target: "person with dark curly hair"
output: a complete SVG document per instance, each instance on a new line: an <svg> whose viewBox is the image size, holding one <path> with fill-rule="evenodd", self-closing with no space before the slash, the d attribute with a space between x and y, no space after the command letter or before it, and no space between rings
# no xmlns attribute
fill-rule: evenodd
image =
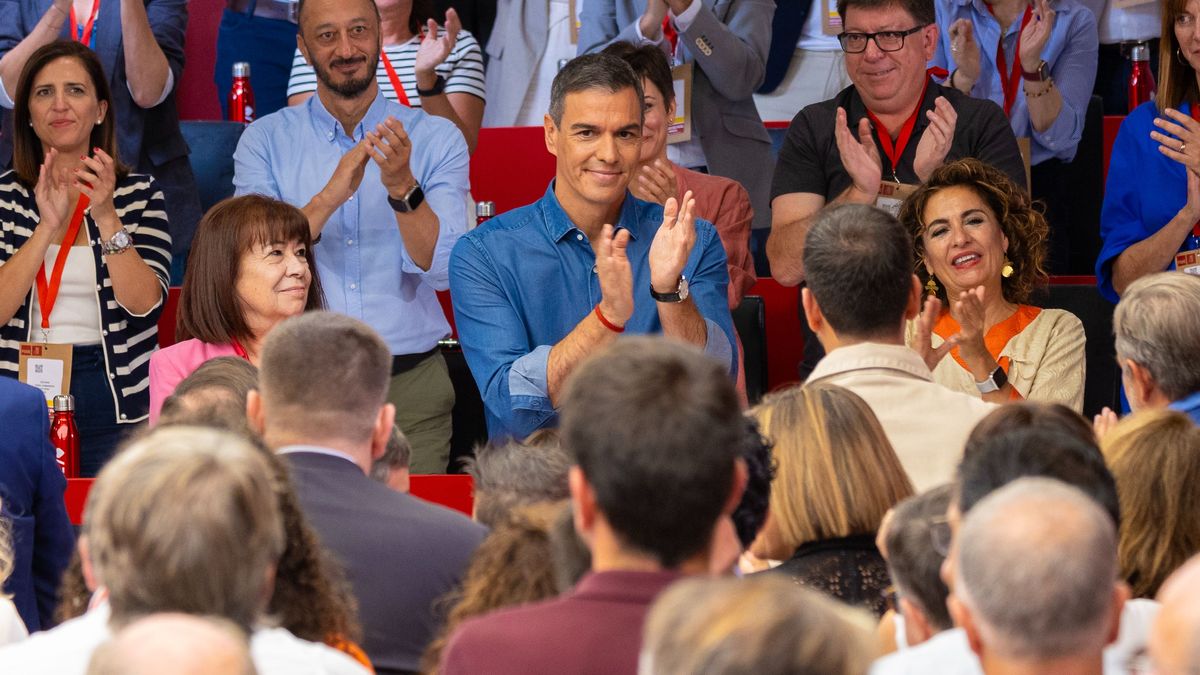
<svg viewBox="0 0 1200 675"><path fill-rule="evenodd" d="M911 322L906 337L910 345L924 353L936 381L954 390L980 395L984 400L997 403L1021 399L1061 403L1078 411L1082 409L1085 368L1085 336L1081 320L1065 310L1040 308L1027 304L1034 289L1048 279L1044 266L1048 226L1042 213L1033 205L1027 193L1002 172L977 160L964 159L941 166L903 204L899 218L915 238L915 270L928 293L923 310L939 316L926 331L929 322Z"/></svg>

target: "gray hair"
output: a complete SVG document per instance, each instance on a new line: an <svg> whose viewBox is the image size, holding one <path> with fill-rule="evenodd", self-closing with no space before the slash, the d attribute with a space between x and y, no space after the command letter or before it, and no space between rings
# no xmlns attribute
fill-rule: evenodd
<svg viewBox="0 0 1200 675"><path fill-rule="evenodd" d="M949 629L953 624L946 605L949 590L940 575L940 569L946 557L934 547L935 530L942 529L946 537L945 541L949 541L949 527L945 517L952 496L953 485L945 484L899 502L894 508L892 518L888 527L885 540L888 557L888 567L892 580L898 591L921 609L932 627L938 631Z"/></svg>
<svg viewBox="0 0 1200 675"><path fill-rule="evenodd" d="M638 103L639 119L644 119L644 112L642 104L643 92L641 80L624 60L610 54L599 53L580 56L566 63L555 77L552 84L550 106L548 111L556 126L561 124L567 95L573 93L590 89L600 89L614 94L630 87L635 91Z"/></svg>
<svg viewBox="0 0 1200 675"><path fill-rule="evenodd" d="M372 479L384 483L388 481L389 474L392 469L409 469L411 457L411 444L407 438L398 426L393 425L392 433L389 437L385 451L379 458L374 460L369 474Z"/></svg>
<svg viewBox="0 0 1200 675"><path fill-rule="evenodd" d="M1103 649L1113 600L1113 588L1118 576L1116 531L1112 521L1098 503L1077 489L1055 480L1039 477L1020 478L983 499L967 514L958 537L955 593L971 611L989 648L1009 658L1048 659L1076 656Z"/></svg>
<svg viewBox="0 0 1200 675"><path fill-rule="evenodd" d="M511 511L520 506L540 502L552 502L569 498L567 477L571 462L567 454L557 440L552 440L536 444L512 441L502 444L488 444L477 449L475 459L466 461L466 471L474 478L475 496L475 520L492 528L506 520Z"/></svg>
<svg viewBox="0 0 1200 675"><path fill-rule="evenodd" d="M1147 370L1157 386L1168 399L1177 400L1200 390L1200 362L1195 357L1200 340L1200 278L1180 272L1162 272L1142 277L1128 286L1115 310L1113 321L1116 351L1119 358L1133 361Z"/></svg>
<svg viewBox="0 0 1200 675"><path fill-rule="evenodd" d="M258 672L252 660L246 633L233 623L220 617L170 613L148 615L120 629L110 640L96 647L88 666L87 675L193 675L199 673L210 675L254 675Z"/></svg>

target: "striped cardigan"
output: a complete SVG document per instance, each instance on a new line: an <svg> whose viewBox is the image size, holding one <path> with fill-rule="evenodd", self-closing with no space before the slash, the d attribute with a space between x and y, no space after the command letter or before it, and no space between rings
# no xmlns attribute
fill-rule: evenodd
<svg viewBox="0 0 1200 675"><path fill-rule="evenodd" d="M113 199L118 218L130 233L137 251L158 277L162 292L161 300L149 312L139 315L129 312L117 302L102 251L98 228L88 211L84 220L97 271L97 293L106 366L119 423L134 423L147 418L149 402L149 359L157 344L157 321L167 294L171 253L163 193L149 175L130 174L124 178L118 178ZM34 194L19 183L14 170L0 174L0 267L30 238L39 220ZM20 307L9 321L0 327L0 376L18 377L19 342L30 340L30 319L33 291L31 287Z"/></svg>

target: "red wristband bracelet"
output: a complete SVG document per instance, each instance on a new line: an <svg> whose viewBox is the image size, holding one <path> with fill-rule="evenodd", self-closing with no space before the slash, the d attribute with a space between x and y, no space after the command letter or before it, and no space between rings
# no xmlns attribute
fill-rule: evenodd
<svg viewBox="0 0 1200 675"><path fill-rule="evenodd" d="M626 330L624 326L618 326L610 322L602 313L598 303L595 307L595 314L600 322L609 330L616 333L622 333Z"/></svg>

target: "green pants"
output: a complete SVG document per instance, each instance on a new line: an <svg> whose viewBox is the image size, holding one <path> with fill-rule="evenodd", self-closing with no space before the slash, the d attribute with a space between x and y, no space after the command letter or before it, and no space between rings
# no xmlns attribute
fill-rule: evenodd
<svg viewBox="0 0 1200 675"><path fill-rule="evenodd" d="M396 424L406 436L412 447L410 471L415 474L437 474L446 473L449 459L452 430L452 411L455 401L455 395L444 358L439 351L411 369L391 378L387 400L396 406Z"/></svg>

